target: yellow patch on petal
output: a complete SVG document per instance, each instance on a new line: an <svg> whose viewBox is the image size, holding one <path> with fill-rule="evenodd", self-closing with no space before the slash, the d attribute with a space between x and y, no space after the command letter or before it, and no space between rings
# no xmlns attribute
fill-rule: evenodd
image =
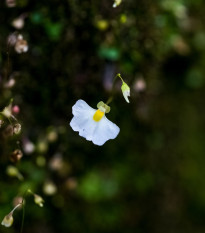
<svg viewBox="0 0 205 233"><path fill-rule="evenodd" d="M93 116L93 120L97 122L101 120L104 115L104 111L103 113L102 111L98 109Z"/></svg>

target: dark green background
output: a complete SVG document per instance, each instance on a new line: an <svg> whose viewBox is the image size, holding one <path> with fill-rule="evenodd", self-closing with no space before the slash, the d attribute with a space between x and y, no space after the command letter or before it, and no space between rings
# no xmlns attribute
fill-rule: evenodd
<svg viewBox="0 0 205 233"><path fill-rule="evenodd" d="M22 133L18 136L4 138L1 128L0 155L0 220L12 209L13 198L23 193L28 188L41 195L45 201L43 209L33 203L32 197L27 198L24 232L35 233L80 233L84 232L121 233L201 233L205 231L205 143L205 112L204 108L205 86L205 4L203 0L122 0L120 7L112 8L112 0L43 0L39 1L19 0L15 8L8 8L3 0L0 3L0 106L2 110L7 105L12 97L21 110L17 117L22 126ZM120 82L114 87L115 97L111 105L111 112L106 116L120 127L120 133L116 139L109 141L101 147L96 146L82 138L68 126L72 116L72 107L78 99L84 99L91 107L95 107L99 101L106 101L110 94L108 87L116 73L120 73L131 88L130 104L126 103L120 91ZM13 48L9 49L10 63L7 67L7 36L15 31L11 24L12 20L23 13L28 13L24 28L19 31L29 43L29 51L24 54L17 54ZM24 182L6 175L6 167L11 164L8 155L19 145L15 142L19 141L22 148L26 138L36 145L35 151L30 155L25 154L21 161L15 165L24 176ZM1 226L0 232L16 233L20 231L22 211L14 212L14 225L7 229ZM61 154L63 165L60 171L53 171L50 167L50 161L57 154ZM48 197L43 191L43 185L50 179L57 187L57 193ZM11 75L15 73L16 85L10 89L3 87L7 81L6 70ZM147 87L144 92L138 92L135 87L136 80L143 76ZM55 142L48 142L48 134L51 130L58 135ZM76 188L68 188L71 177L76 183ZM47 148L43 151L39 150L39 143L43 143ZM39 166L39 160L45 159L45 166ZM105 20L105 29L100 28L101 20Z"/></svg>

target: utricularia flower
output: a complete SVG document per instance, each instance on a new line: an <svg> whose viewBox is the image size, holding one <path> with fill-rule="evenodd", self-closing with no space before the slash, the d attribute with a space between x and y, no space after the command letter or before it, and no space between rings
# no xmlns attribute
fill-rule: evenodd
<svg viewBox="0 0 205 233"><path fill-rule="evenodd" d="M121 88L123 95L126 101L129 103L129 99L128 98L130 95L130 87L123 81Z"/></svg>
<svg viewBox="0 0 205 233"><path fill-rule="evenodd" d="M110 107L105 104L102 101L97 104L98 109L94 109L89 106L86 102L82 100L78 100L72 108L73 117L70 123L70 125L74 131L78 131L80 136L84 137L85 138L89 141L91 141L96 145L102 146L107 140L116 138L119 133L120 130L118 126L110 121L106 118L105 113L107 113L110 111Z"/></svg>

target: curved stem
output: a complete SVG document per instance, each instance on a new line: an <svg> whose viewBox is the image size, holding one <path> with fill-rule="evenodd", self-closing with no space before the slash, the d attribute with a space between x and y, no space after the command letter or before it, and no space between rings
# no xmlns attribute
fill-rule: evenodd
<svg viewBox="0 0 205 233"><path fill-rule="evenodd" d="M24 232L23 231L23 228L25 216L25 208L24 204L25 206L24 202L24 198L22 201L23 212L22 213L22 220L20 233Z"/></svg>
<svg viewBox="0 0 205 233"><path fill-rule="evenodd" d="M19 205L18 203L10 213L13 214L13 213L18 207L22 205L22 203L19 203Z"/></svg>
<svg viewBox="0 0 205 233"><path fill-rule="evenodd" d="M122 78L120 73L119 73L114 77L112 86L111 95L107 101L106 103L107 105L112 102L112 101L114 97L114 93L112 92L114 92L114 88L117 78L120 78L123 84L124 82L123 78Z"/></svg>
<svg viewBox="0 0 205 233"><path fill-rule="evenodd" d="M24 222L25 216L25 200L26 196L28 193L29 191L30 193L30 189L29 189L25 191L23 196L22 199L22 204L21 202L23 210L22 215L22 220L20 233L24 232L23 231Z"/></svg>

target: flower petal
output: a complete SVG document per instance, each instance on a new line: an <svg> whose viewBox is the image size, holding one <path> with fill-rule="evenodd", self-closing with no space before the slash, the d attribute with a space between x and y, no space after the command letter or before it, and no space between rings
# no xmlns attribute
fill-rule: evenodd
<svg viewBox="0 0 205 233"><path fill-rule="evenodd" d="M79 135L85 138L90 141L92 140L92 135L97 125L95 121L93 120L93 116L96 110L90 107L86 102L82 100L78 100L74 106L73 105L72 111L74 116L71 121L70 124L70 125L74 131L79 131Z"/></svg>
<svg viewBox="0 0 205 233"><path fill-rule="evenodd" d="M93 134L93 137L92 142L95 144L100 146L104 144L107 140L116 138L119 133L120 129L117 125L113 123L104 116L101 120L102 121L98 122L97 126Z"/></svg>
<svg viewBox="0 0 205 233"><path fill-rule="evenodd" d="M92 111L94 115L94 113L96 110L90 107L86 102L82 100L78 100L72 108L72 112L74 116L82 116L82 114L84 114L91 111Z"/></svg>

